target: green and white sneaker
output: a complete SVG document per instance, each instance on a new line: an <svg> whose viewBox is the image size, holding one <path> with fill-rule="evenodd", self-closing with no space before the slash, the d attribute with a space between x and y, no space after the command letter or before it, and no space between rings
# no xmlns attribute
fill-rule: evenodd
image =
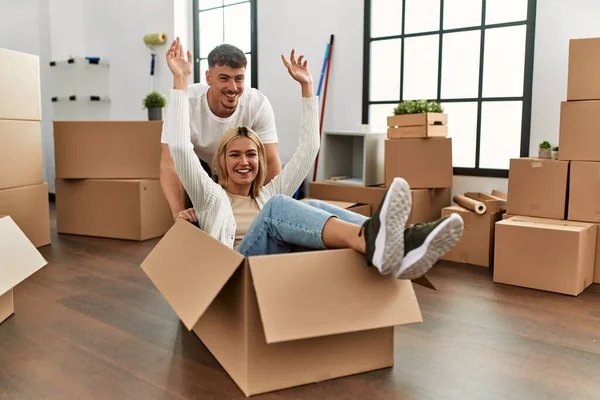
<svg viewBox="0 0 600 400"><path fill-rule="evenodd" d="M444 255L456 245L462 236L464 228L464 223L462 218L456 212L450 215L434 222L418 224L405 228L404 236L406 253L399 267L396 271L396 278L401 279L415 279L425 275L430 268Z"/></svg>
<svg viewBox="0 0 600 400"><path fill-rule="evenodd" d="M366 246L365 257L369 266L374 266L384 275L392 273L401 264L405 251L404 229L411 210L412 200L410 188L407 182L401 178L395 178L388 188L378 208L373 214L363 225L358 235L364 234Z"/></svg>

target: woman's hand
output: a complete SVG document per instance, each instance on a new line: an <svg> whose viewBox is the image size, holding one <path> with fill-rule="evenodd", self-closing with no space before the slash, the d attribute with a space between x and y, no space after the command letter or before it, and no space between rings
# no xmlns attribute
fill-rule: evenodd
<svg viewBox="0 0 600 400"><path fill-rule="evenodd" d="M286 58L282 54L281 57L283 62L292 78L294 79L303 85L310 85L313 83L312 76L307 66L307 60L302 61L305 56L301 55L296 62L295 55L295 49L292 49L290 56L290 61L288 62Z"/></svg>
<svg viewBox="0 0 600 400"><path fill-rule="evenodd" d="M172 44L167 52L166 56L168 65L173 75L175 88L184 90L187 89L188 82L193 70L193 60L190 50L187 51L187 60L180 41L179 36Z"/></svg>

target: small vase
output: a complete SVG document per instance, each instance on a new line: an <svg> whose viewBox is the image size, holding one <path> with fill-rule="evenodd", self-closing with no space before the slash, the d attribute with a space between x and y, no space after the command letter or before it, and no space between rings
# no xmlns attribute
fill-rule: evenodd
<svg viewBox="0 0 600 400"><path fill-rule="evenodd" d="M162 120L162 108L149 108L148 111L148 120L152 121L157 120Z"/></svg>
<svg viewBox="0 0 600 400"><path fill-rule="evenodd" d="M551 148L545 149L539 148L539 153L538 157L542 159L551 159L552 157L552 152Z"/></svg>
<svg viewBox="0 0 600 400"><path fill-rule="evenodd" d="M554 160L558 160L559 155L559 151L552 151L552 159Z"/></svg>

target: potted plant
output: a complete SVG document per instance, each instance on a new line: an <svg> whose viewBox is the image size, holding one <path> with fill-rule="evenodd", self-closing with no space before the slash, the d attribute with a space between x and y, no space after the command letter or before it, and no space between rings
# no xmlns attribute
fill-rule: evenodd
<svg viewBox="0 0 600 400"><path fill-rule="evenodd" d="M443 113L443 109L439 102L422 100L410 100L401 102L392 110L394 115L387 118L388 134L388 138L429 137L435 136L439 137L443 137L447 136L447 114Z"/></svg>
<svg viewBox="0 0 600 400"><path fill-rule="evenodd" d="M160 93L156 91L151 91L153 92L148 93L144 99L144 108L148 108L148 118L150 121L155 120L162 120L162 108L164 108L166 104L166 98Z"/></svg>
<svg viewBox="0 0 600 400"><path fill-rule="evenodd" d="M558 160L559 152L559 146L556 146L552 148L552 159L557 160Z"/></svg>
<svg viewBox="0 0 600 400"><path fill-rule="evenodd" d="M539 152L538 157L544 159L551 159L552 157L552 148L551 144L547 141L543 141L539 146Z"/></svg>

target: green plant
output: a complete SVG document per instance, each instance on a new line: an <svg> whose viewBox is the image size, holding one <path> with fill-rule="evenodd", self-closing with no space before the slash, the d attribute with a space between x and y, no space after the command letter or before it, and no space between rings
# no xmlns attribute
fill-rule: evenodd
<svg viewBox="0 0 600 400"><path fill-rule="evenodd" d="M152 91L146 95L143 102L144 108L161 108L165 107L166 103L166 98L160 93L156 91Z"/></svg>
<svg viewBox="0 0 600 400"><path fill-rule="evenodd" d="M433 101L419 100L410 100L406 101L400 102L394 110L394 115L410 114L427 112L436 113L442 113L443 109L441 105L437 102Z"/></svg>
<svg viewBox="0 0 600 400"><path fill-rule="evenodd" d="M542 141L544 142L540 143L539 148L544 149L550 149L552 147L550 143L547 141Z"/></svg>
<svg viewBox="0 0 600 400"><path fill-rule="evenodd" d="M551 149L554 151L559 151L559 146L556 146Z"/></svg>

